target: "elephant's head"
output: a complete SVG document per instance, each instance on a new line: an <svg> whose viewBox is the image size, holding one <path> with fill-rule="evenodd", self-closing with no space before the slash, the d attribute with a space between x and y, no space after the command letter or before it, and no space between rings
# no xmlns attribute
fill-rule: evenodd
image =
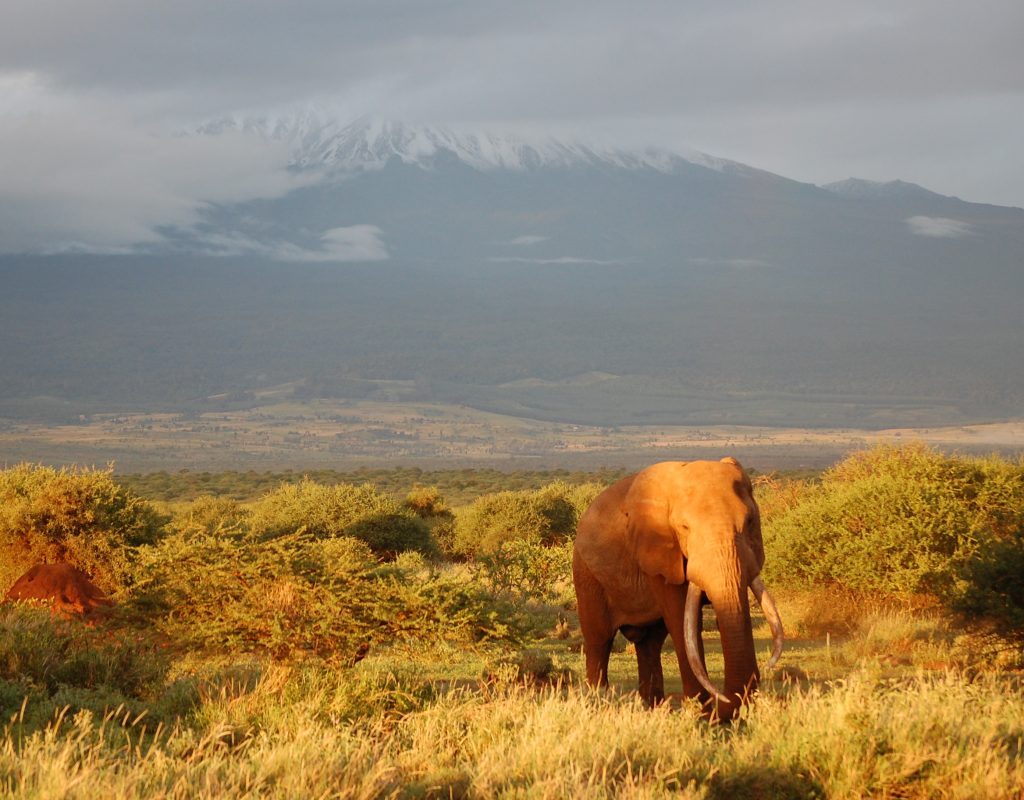
<svg viewBox="0 0 1024 800"><path fill-rule="evenodd" d="M668 584L688 583L685 608L687 660L699 681L718 702L718 714L724 718L732 717L744 697L756 688L759 676L751 626L748 587L754 592L772 628L774 642L773 665L781 651L783 633L778 613L759 576L764 560L759 512L748 475L734 458L726 458L719 462L664 463L640 473L630 488L625 505L632 542L640 568L648 575L663 577ZM716 612L725 662L725 687L722 693L709 681L701 656L698 621L702 595L706 595Z"/></svg>

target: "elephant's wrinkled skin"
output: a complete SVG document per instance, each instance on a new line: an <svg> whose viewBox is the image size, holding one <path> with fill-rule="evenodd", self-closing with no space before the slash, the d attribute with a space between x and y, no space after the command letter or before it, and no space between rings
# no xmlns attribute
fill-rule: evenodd
<svg viewBox="0 0 1024 800"><path fill-rule="evenodd" d="M730 719L757 685L759 676L754 647L747 588L753 588L772 626L776 661L782 645L782 627L773 603L758 576L764 561L759 514L749 479L736 459L726 458L719 462L662 462L617 482L596 498L579 522L572 569L584 642L588 683L607 686L607 667L613 639L619 629L636 646L640 692L646 703L652 705L665 698L660 654L666 635L672 634L685 694L702 700L720 719ZM725 690L721 693L708 681L699 629L701 590L716 610L725 661Z"/></svg>

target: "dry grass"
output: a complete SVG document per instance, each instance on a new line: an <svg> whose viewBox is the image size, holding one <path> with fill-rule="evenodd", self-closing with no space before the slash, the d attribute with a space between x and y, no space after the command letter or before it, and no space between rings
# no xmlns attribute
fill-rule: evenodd
<svg viewBox="0 0 1024 800"><path fill-rule="evenodd" d="M146 797L550 797L835 798L888 797L1013 798L1024 784L1024 694L1004 676L967 677L954 671L887 682L868 670L855 670L843 681L804 690L766 691L738 724L726 727L708 725L691 706L646 711L631 697L563 687L533 690L505 676L472 690L456 690L432 699L405 697L401 684L368 680L366 675L301 674L277 668L254 684L244 679L207 690L192 723L139 740L144 720L133 723L114 714L99 723L84 712L58 733L55 726L19 741L15 725L0 742L0 797ZM364 714L352 713L361 702Z"/></svg>

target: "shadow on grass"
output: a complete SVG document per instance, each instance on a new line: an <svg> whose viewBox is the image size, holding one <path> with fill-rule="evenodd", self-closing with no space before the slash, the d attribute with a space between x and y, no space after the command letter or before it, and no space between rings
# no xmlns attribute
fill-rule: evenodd
<svg viewBox="0 0 1024 800"><path fill-rule="evenodd" d="M710 779L706 796L709 800L818 800L827 797L824 788L815 780L806 776L769 767L745 767L729 773L718 773Z"/></svg>

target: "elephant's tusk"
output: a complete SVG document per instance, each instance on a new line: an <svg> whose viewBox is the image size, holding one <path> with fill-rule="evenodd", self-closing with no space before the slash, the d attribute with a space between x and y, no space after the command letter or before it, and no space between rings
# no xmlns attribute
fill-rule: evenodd
<svg viewBox="0 0 1024 800"><path fill-rule="evenodd" d="M763 611L772 632L773 642L773 651L766 668L769 670L773 668L780 658L783 649L784 633L782 622L776 604L759 576L750 581L750 587Z"/></svg>
<svg viewBox="0 0 1024 800"><path fill-rule="evenodd" d="M684 633L685 649L688 662L695 676L706 691L719 702L728 704L730 700L716 689L710 680L700 656L698 617L700 613L702 589L690 580L685 603L684 622Z"/></svg>

